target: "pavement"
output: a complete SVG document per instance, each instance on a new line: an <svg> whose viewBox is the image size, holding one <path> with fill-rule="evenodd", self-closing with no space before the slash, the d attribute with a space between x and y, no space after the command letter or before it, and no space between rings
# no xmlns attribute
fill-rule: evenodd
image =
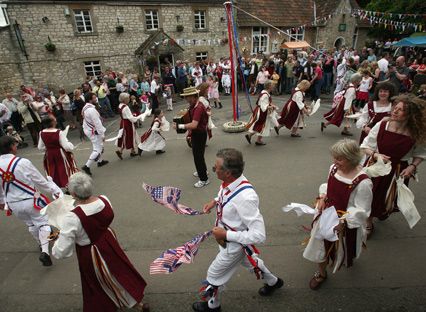
<svg viewBox="0 0 426 312"><path fill-rule="evenodd" d="M285 286L266 299L256 293L263 283L243 269L238 270L223 294L222 311L238 312L249 311L426 311L426 269L424 265L426 252L426 223L423 218L411 231L401 213L394 214L387 220L376 225L376 231L361 256L350 269L344 268L335 274L329 274L329 278L318 291L309 290L308 283L317 266L302 257L303 247L301 243L308 235L302 227L310 225L311 218L306 216L298 217L292 213L283 213L280 208L291 202L311 204L317 195L319 185L326 180L331 160L328 147L341 138L340 129L328 127L322 135L320 131L321 115L330 108L330 97L324 99L318 114L306 119L306 128L301 131L302 138L292 138L284 127L277 137L274 132L265 140L266 146L248 145L242 133L232 134L223 132L220 125L232 119L231 97L223 97L223 110L213 109L214 122L218 128L213 130L213 137L206 150L206 161L209 168L214 164L216 150L225 147L235 147L243 152L246 165L244 174L251 181L260 197L260 208L266 224L267 240L260 248L262 258L272 272L284 279ZM214 222L214 215L190 216L176 215L151 201L141 187L142 182L154 185L172 185L182 189L181 202L197 210L216 195L220 182L211 172L211 185L197 190L192 186L197 180L191 175L195 171L191 151L187 146L183 135L172 130L164 134L167 140L166 154L144 153L141 157L131 158L126 152L122 161L116 157L114 144L106 142L104 158L111 162L108 166L92 169L97 193L109 196L116 215L112 225L122 246L135 266L147 281L145 301L150 303L152 311L191 311L191 304L198 299L198 290L210 263L216 255L218 247L212 238L203 243L193 264L181 266L175 273L167 275L149 275L149 264L165 250L179 246L197 234L210 229ZM64 260L54 260L53 267L42 267L38 260L39 251L26 227L17 218L0 215L0 312L38 311L43 312L55 311L72 312L82 311L81 285L76 256ZM426 212L426 193L422 182L426 175L425 165L419 167L420 184L413 182L410 186L416 197L416 205L422 217ZM90 142L78 140L78 133L73 131L68 135L77 148L74 154L80 167L84 164L91 151ZM41 170L43 154L31 146L19 151L20 156L28 158ZM118 127L118 119L107 120L107 137L115 137ZM243 111L241 120L248 120L248 106L242 94L239 100ZM288 97L273 97L274 103L282 107ZM141 135L151 123L148 119L138 131ZM175 106L175 111L186 106L182 101ZM170 122L174 113L166 112L166 117ZM256 99L252 97L253 106Z"/></svg>

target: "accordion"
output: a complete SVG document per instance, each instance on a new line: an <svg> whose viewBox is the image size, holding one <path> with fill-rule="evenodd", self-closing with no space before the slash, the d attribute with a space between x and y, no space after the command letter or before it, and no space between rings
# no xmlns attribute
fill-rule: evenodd
<svg viewBox="0 0 426 312"><path fill-rule="evenodd" d="M179 129L178 126L180 124L186 124L191 122L191 119L188 108L183 110L179 111L178 115L173 118L173 122L177 124L176 131L178 133L184 133L188 130L184 129Z"/></svg>

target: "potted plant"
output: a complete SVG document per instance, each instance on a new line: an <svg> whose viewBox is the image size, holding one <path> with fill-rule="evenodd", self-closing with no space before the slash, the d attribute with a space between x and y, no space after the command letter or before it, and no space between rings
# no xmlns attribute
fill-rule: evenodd
<svg viewBox="0 0 426 312"><path fill-rule="evenodd" d="M122 25L117 25L116 28L116 32L119 33L123 33L124 31L124 26Z"/></svg>
<svg viewBox="0 0 426 312"><path fill-rule="evenodd" d="M177 33L178 32L182 32L184 30L184 26L182 25L177 25L176 28Z"/></svg>
<svg viewBox="0 0 426 312"><path fill-rule="evenodd" d="M47 51L52 52L56 50L56 46L51 40L49 35L48 37L48 43L47 43L44 45Z"/></svg>

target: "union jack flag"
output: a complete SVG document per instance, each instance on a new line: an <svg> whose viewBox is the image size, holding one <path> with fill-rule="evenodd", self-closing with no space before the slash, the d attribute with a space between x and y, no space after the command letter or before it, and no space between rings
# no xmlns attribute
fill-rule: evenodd
<svg viewBox="0 0 426 312"><path fill-rule="evenodd" d="M188 264L193 262L195 256L198 252L200 244L207 238L212 234L212 231L208 231L203 233L199 234L189 241L182 246L178 247L174 249L169 249L162 253L159 258L155 259L150 266L150 274L169 274L174 272L184 263Z"/></svg>
<svg viewBox="0 0 426 312"><path fill-rule="evenodd" d="M154 187L147 184L143 182L143 187L146 192L150 195L153 201L162 205L174 211L178 214L193 215L198 215L203 214L202 212L195 210L184 205L178 203L181 195L181 190L175 187L167 186L160 186Z"/></svg>

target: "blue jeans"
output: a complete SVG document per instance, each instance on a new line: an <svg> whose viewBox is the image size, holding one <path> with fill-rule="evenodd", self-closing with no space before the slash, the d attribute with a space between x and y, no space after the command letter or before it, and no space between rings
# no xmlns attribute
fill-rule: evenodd
<svg viewBox="0 0 426 312"><path fill-rule="evenodd" d="M113 111L112 111L108 97L106 97L101 99L99 98L98 97L99 104L101 111L105 116L108 115L109 117L113 117L114 115Z"/></svg>
<svg viewBox="0 0 426 312"><path fill-rule="evenodd" d="M321 90L321 87L323 83L323 79L319 79L321 80L315 80L312 92L312 100L313 100L317 101L315 100L319 99Z"/></svg>
<svg viewBox="0 0 426 312"><path fill-rule="evenodd" d="M332 77L333 73L331 72L325 72L324 75L323 80L324 78L324 86L323 88L325 92L330 93L332 85Z"/></svg>
<svg viewBox="0 0 426 312"><path fill-rule="evenodd" d="M291 92L294 87L294 81L295 81L294 77L289 77L291 78L286 78L286 87L285 92L287 93L291 93Z"/></svg>

